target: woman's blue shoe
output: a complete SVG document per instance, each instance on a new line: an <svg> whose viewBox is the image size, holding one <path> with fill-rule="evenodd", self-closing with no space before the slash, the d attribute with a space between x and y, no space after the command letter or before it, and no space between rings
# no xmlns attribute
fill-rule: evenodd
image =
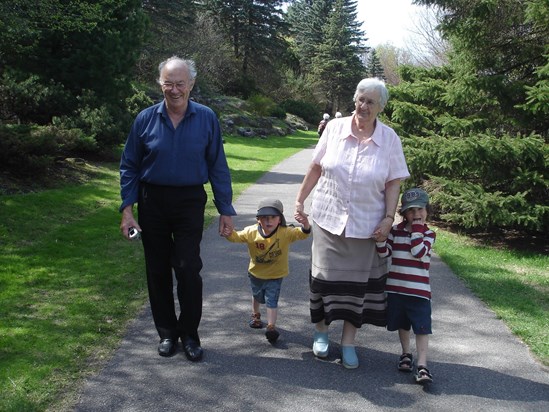
<svg viewBox="0 0 549 412"><path fill-rule="evenodd" d="M358 367L359 366L359 362L356 354L355 347L350 345L344 345L346 346L342 346L342 363L345 368L349 369L353 369Z"/></svg>
<svg viewBox="0 0 549 412"><path fill-rule="evenodd" d="M314 335L313 352L316 357L324 358L328 356L329 346L329 341L327 333L319 332L315 332Z"/></svg>

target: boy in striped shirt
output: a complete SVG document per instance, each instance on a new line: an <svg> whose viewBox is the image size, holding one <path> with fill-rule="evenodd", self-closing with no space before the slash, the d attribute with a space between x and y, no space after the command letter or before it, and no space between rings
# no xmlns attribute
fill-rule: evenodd
<svg viewBox="0 0 549 412"><path fill-rule="evenodd" d="M418 188L413 188L404 192L402 196L400 213L403 217L403 221L393 226L387 239L375 238L378 255L383 258L391 257L391 263L386 283L387 301L387 330L392 331L398 330L402 351L398 364L398 370L405 372L413 372L413 356L410 350L410 332L412 328L416 338L416 344L418 367L415 377L415 381L422 384L432 382L432 376L427 367L428 338L431 333L431 291L429 279L429 271L431 251L436 235L425 223L428 214L429 198L426 192Z"/></svg>

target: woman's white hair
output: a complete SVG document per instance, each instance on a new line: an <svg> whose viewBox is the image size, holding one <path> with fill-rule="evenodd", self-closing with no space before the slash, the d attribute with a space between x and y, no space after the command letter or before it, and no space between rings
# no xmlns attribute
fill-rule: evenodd
<svg viewBox="0 0 549 412"><path fill-rule="evenodd" d="M363 94L369 91L379 91L380 99L379 103L382 109L384 108L389 98L389 94L384 81L377 78L365 78L358 83L353 99L355 102L359 95Z"/></svg>

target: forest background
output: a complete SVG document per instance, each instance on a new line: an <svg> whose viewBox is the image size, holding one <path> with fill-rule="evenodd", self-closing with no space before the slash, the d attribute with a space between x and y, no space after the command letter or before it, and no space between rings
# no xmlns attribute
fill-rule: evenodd
<svg viewBox="0 0 549 412"><path fill-rule="evenodd" d="M351 114L353 92L359 80L368 76L384 78L390 86L391 97L382 119L401 135L412 175L407 184L424 186L431 194L435 217L446 223L477 232L491 230L539 234L547 233L549 218L547 171L547 135L549 119L549 6L546 0L418 0L413 3L432 7L431 17L419 28L430 48L404 51L386 44L374 50L365 46L367 36L356 16L356 1L346 0L231 0L173 1L155 0L44 1L18 0L0 3L0 167L3 193L18 192L14 179L50 176L65 158L109 158L124 141L134 115L160 97L156 83L157 63L174 54L195 59L199 75L193 98L212 106L222 118L223 107L215 104L221 96L238 96L252 114L282 118L293 113L315 126L323 112Z"/></svg>
<svg viewBox="0 0 549 412"><path fill-rule="evenodd" d="M405 185L421 185L431 194L435 224L467 233L468 239L446 242L447 232L437 237L437 252L461 272L476 269L469 284L481 283L489 296L511 299L512 303L490 302L500 316L503 310L517 319L513 331L530 343L538 342L543 359L547 360L547 271L549 194L547 177L549 105L549 3L545 0L419 0L414 3L433 7L418 29L426 43L404 50L383 44L374 50L365 46L367 36L356 19L356 1L332 0L271 1L51 0L16 0L0 2L0 230L3 343L0 358L3 368L7 410L44 410L42 405L52 402L71 384L64 371L79 372L98 340L113 342L124 322L117 322L145 301L137 251L129 245L107 248L115 242L123 243L118 233L103 230L112 224L116 191L105 184L116 181L116 162L134 116L143 108L162 98L156 81L158 63L173 54L196 60L199 74L192 98L211 106L220 117L228 146L238 142L239 166L244 162L241 145L255 155L266 146L295 148L296 140L307 140L298 132L288 136L240 137L227 127L227 112L238 106L239 116L275 123L299 116L315 128L323 112L349 115L353 108L353 92L360 78L374 76L386 79L391 96L381 119L400 134L412 177ZM39 193L43 203L26 199L24 193L63 183L67 175L81 173L79 158L85 165L104 160L111 165L107 176L88 179L84 185ZM501 244L504 240L511 251L508 256L486 256L483 244ZM458 253L456 244L468 245L469 238L482 238L466 254ZM131 268L118 264L132 254ZM512 253L515 248L527 249L525 253ZM43 210L56 210L44 217Z"/></svg>

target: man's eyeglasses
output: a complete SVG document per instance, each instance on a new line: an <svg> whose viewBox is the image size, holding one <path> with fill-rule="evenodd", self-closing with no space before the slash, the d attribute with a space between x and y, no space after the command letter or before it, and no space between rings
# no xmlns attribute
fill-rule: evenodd
<svg viewBox="0 0 549 412"><path fill-rule="evenodd" d="M184 82L179 82L175 83L171 82L162 82L161 85L163 88L172 90L175 87L180 90L185 89L187 84Z"/></svg>

